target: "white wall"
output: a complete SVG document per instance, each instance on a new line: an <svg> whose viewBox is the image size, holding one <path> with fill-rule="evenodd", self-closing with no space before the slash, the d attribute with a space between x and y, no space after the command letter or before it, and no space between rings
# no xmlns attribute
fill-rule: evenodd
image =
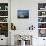
<svg viewBox="0 0 46 46"><path fill-rule="evenodd" d="M12 19L11 23L12 22L16 25L16 29L19 30L26 30L30 27L28 26L35 25L36 26L35 22L36 23L37 23L37 15L36 17L37 13L36 14L37 10L37 2L29 1L31 0L27 1L26 0L24 1L25 0L20 1L16 0L12 0L11 3L11 16L12 14L11 21ZM29 19L18 19L17 16L17 10L20 9L28 9L29 11ZM34 19L35 17L36 19ZM34 6L34 4L35 4L35 5ZM34 23L34 24L33 25L33 23Z"/></svg>
<svg viewBox="0 0 46 46"><path fill-rule="evenodd" d="M34 25L35 26L35 30L34 31L35 31L33 34L34 35L37 36L37 32L39 32L37 31L37 2L36 1L32 1L32 0L31 1L30 0L22 0L22 1L18 1L18 0L11 0L11 22L13 22L16 26L17 30L15 31L15 34L26 34L27 36L28 34L32 34L29 30L27 30L28 27L32 25ZM17 18L17 11L18 9L29 9L29 19L19 19ZM35 30L36 30L36 31ZM30 32L30 33L29 33ZM35 33L36 32L36 33ZM13 41L14 41L14 40Z"/></svg>
<svg viewBox="0 0 46 46"><path fill-rule="evenodd" d="M38 18L37 18L38 17L38 3L46 3L46 0L11 0L11 22L14 23L14 25L16 25L16 28L17 30L15 31L15 34L19 34L23 32L25 35L27 32L25 32L30 30L27 30L29 26L33 24L35 26L35 30L34 29L32 34L33 36L34 37L32 41L33 41L33 46L41 46L40 44L43 44L43 40L40 40L44 38L38 38L38 30L37 27L38 27ZM29 9L29 19L19 19L17 18L17 11L18 9ZM30 33L28 32L30 34L31 32ZM38 44L39 43L39 44ZM43 46L43 45L42 46Z"/></svg>
<svg viewBox="0 0 46 46"><path fill-rule="evenodd" d="M44 4L46 1L46 0L38 0L40 1L36 0L11 0L11 22L15 24L13 25L15 25L17 30L27 30L29 26L34 25L36 30L38 26L37 22L38 24L38 17L37 19L38 13L38 3L42 2L41 3L43 2ZM19 9L29 9L29 19L18 19L17 16L17 10Z"/></svg>

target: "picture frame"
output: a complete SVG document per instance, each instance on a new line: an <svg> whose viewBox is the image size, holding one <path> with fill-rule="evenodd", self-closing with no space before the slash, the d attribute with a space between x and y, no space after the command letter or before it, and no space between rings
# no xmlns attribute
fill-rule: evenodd
<svg viewBox="0 0 46 46"><path fill-rule="evenodd" d="M20 19L28 19L29 17L29 10L17 10L17 18Z"/></svg>

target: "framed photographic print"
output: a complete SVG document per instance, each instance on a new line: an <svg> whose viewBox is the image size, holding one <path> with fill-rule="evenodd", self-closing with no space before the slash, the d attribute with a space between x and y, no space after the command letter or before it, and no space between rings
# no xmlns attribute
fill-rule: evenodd
<svg viewBox="0 0 46 46"><path fill-rule="evenodd" d="M38 17L38 22L46 22L46 17Z"/></svg>
<svg viewBox="0 0 46 46"><path fill-rule="evenodd" d="M0 11L0 16L8 16L8 11Z"/></svg>
<svg viewBox="0 0 46 46"><path fill-rule="evenodd" d="M38 28L46 28L46 23L38 23Z"/></svg>
<svg viewBox="0 0 46 46"><path fill-rule="evenodd" d="M8 37L8 23L0 23L0 35L5 35L5 37Z"/></svg>
<svg viewBox="0 0 46 46"><path fill-rule="evenodd" d="M38 6L38 10L45 10L46 8L46 3L39 3Z"/></svg>
<svg viewBox="0 0 46 46"><path fill-rule="evenodd" d="M29 10L17 10L17 18L29 18Z"/></svg>
<svg viewBox="0 0 46 46"><path fill-rule="evenodd" d="M40 37L46 37L46 29L39 29L39 34L38 32L39 36Z"/></svg>
<svg viewBox="0 0 46 46"><path fill-rule="evenodd" d="M8 22L8 17L0 17L0 22Z"/></svg>

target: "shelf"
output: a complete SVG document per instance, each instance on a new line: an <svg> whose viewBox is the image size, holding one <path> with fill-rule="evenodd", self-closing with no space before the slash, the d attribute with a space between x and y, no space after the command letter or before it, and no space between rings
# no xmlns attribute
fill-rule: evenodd
<svg viewBox="0 0 46 46"><path fill-rule="evenodd" d="M0 22L1 23L9 23L7 22Z"/></svg>
<svg viewBox="0 0 46 46"><path fill-rule="evenodd" d="M40 17L46 17L46 15L42 16L37 16Z"/></svg>
<svg viewBox="0 0 46 46"><path fill-rule="evenodd" d="M46 10L37 10L40 11L46 11Z"/></svg>
<svg viewBox="0 0 46 46"><path fill-rule="evenodd" d="M40 23L46 23L46 22L37 22Z"/></svg>
<svg viewBox="0 0 46 46"><path fill-rule="evenodd" d="M0 16L1 17L9 17L7 16Z"/></svg>
<svg viewBox="0 0 46 46"><path fill-rule="evenodd" d="M9 11L7 10L0 10L1 11Z"/></svg>
<svg viewBox="0 0 46 46"><path fill-rule="evenodd" d="M40 29L46 29L46 28L37 28Z"/></svg>

